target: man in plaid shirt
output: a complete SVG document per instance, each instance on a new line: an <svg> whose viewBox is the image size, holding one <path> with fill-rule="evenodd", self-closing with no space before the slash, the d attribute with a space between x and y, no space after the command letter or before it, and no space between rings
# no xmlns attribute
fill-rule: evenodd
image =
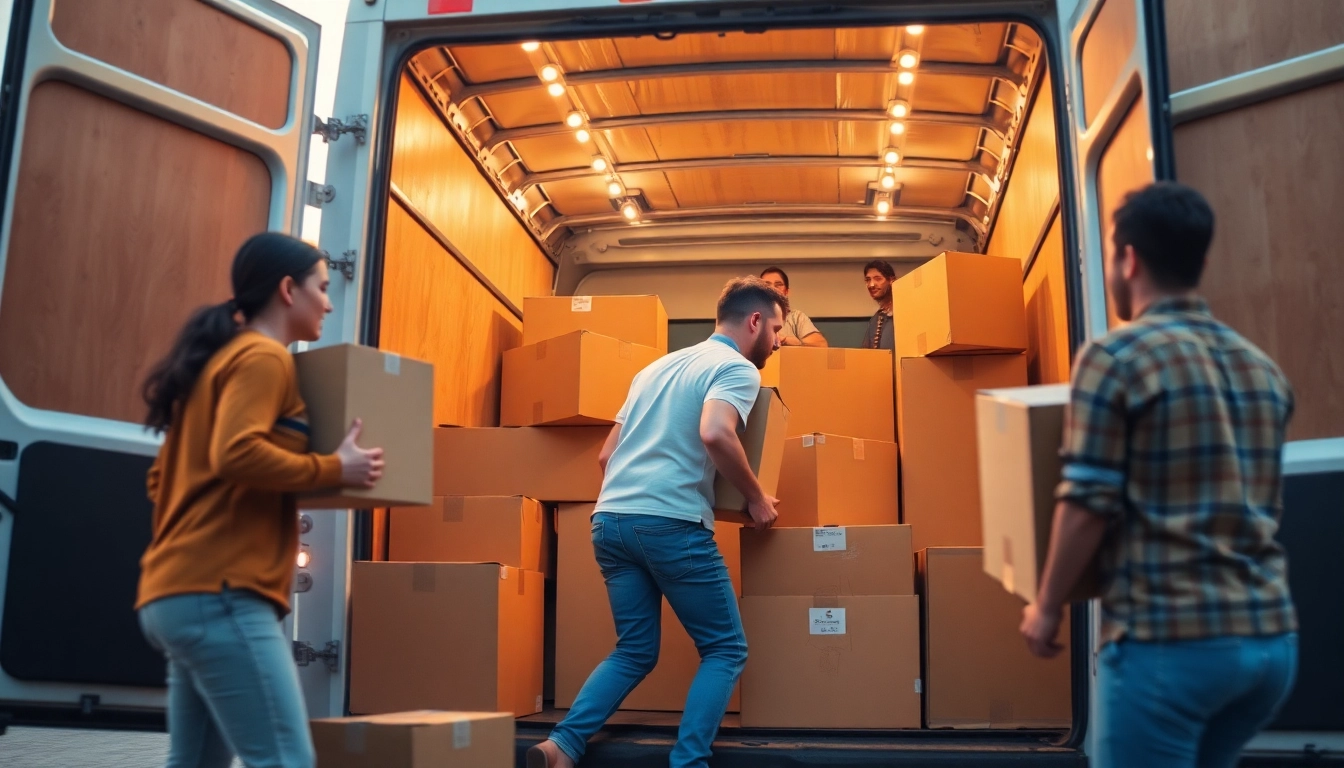
<svg viewBox="0 0 1344 768"><path fill-rule="evenodd" d="M1025 609L1022 631L1033 653L1054 656L1064 600L1092 560L1099 558L1104 585L1101 602L1104 645L1098 658L1098 748L1092 766L1234 766L1245 743L1270 721L1291 690L1297 667L1296 617L1286 581L1287 557L1275 537L1281 512L1281 453L1294 402L1290 386L1273 360L1214 317L1196 292L1213 232L1213 213L1199 192L1175 183L1158 183L1129 195L1114 215L1113 250L1105 262L1107 288L1115 314L1128 323L1087 346L1076 363L1062 449L1064 471L1039 600Z"/></svg>

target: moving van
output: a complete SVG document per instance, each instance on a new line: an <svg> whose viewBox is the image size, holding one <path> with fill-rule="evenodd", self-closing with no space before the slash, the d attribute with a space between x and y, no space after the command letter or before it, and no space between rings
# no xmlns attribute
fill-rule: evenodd
<svg viewBox="0 0 1344 768"><path fill-rule="evenodd" d="M1109 217L1126 192L1156 179L1180 178L1206 192L1220 217L1205 292L1217 313L1279 360L1296 387L1283 532L1302 621L1301 677L1291 702L1250 753L1276 762L1344 752L1344 663L1337 554L1344 546L1338 499L1344 496L1344 275L1337 206L1343 205L1344 9L1332 0L992 0L925 2L906 0L350 0L334 115L312 115L318 25L268 0L15 0L4 74L0 275L0 710L19 720L152 726L162 722L164 663L142 640L131 605L151 517L142 482L157 443L141 426L140 382L192 308L228 296L227 265L243 238L262 229L296 232L307 207L320 207L335 309L320 344L359 341L436 364L435 424L498 426L501 355L520 344L524 297L658 294L671 320L670 349L704 339L724 280L777 264L790 271L794 296L835 346L859 347L873 304L861 287L862 264L884 258L902 274L945 251L991 254L1020 261L1030 383L1065 382L1074 351L1112 326L1101 271ZM1067 730L754 731L727 721L716 749L718 765L767 765L811 761L850 765L947 764L1085 765L1097 619L1092 605L1071 608L1072 720ZM378 557L382 524L372 510L303 513L304 567L288 623L312 716L347 714L351 563ZM675 734L675 716L622 713L584 765L658 765ZM325 185L307 182L308 145L317 137L330 145ZM556 710L519 721L519 751L543 736Z"/></svg>

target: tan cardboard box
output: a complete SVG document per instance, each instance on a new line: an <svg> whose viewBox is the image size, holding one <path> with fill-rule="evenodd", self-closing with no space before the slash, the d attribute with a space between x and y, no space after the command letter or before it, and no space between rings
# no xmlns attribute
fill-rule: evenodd
<svg viewBox="0 0 1344 768"><path fill-rule="evenodd" d="M434 451L433 495L442 496L523 496L545 502L576 501L596 501L603 480L598 460L601 448L610 433L610 426L591 427L459 428L440 428L433 431Z"/></svg>
<svg viewBox="0 0 1344 768"><path fill-rule="evenodd" d="M790 410L789 437L818 432L890 442L894 441L892 351L828 348L786 347L773 354L762 371L762 385L777 388Z"/></svg>
<svg viewBox="0 0 1344 768"><path fill-rule="evenodd" d="M980 355L972 356L904 358L899 361L898 409L899 413L902 503L902 522L912 526L914 551L933 546L981 546L982 540L977 442L975 419L975 393L981 389L1024 385L1028 374L1024 355Z"/></svg>
<svg viewBox="0 0 1344 768"><path fill-rule="evenodd" d="M776 389L762 387L751 411L741 438L750 465L766 494L776 495L778 491L790 411ZM732 523L745 523L751 520L745 512L746 500L740 491L721 475L716 475L714 484L715 516L717 520Z"/></svg>
<svg viewBox="0 0 1344 768"><path fill-rule="evenodd" d="M668 348L668 315L658 295L638 296L579 296L525 297L524 302L523 345L530 345L578 330L584 330L656 349L665 354Z"/></svg>
<svg viewBox="0 0 1344 768"><path fill-rule="evenodd" d="M897 443L817 433L792 437L786 440L778 494L781 501L776 527L808 527L838 525L882 525L899 523L898 447Z"/></svg>
<svg viewBox="0 0 1344 768"><path fill-rule="evenodd" d="M593 669L615 648L616 635L605 585L595 558L591 541L591 504L561 505L558 516L557 561L555 707L569 708ZM699 663L698 651L664 599L661 623L662 636L659 661L653 672L627 697L621 708L628 710L681 711ZM716 525L715 538L738 593L741 585L738 533L740 526L721 522ZM729 711L738 711L738 696L735 692L729 704Z"/></svg>
<svg viewBox="0 0 1344 768"><path fill-rule="evenodd" d="M529 571L542 572L544 513L541 503L524 497L487 497L437 496L430 506L392 508L390 512L389 559L393 561L430 562L498 563Z"/></svg>
<svg viewBox="0 0 1344 768"><path fill-rule="evenodd" d="M634 376L664 354L656 349L585 331L575 332L504 352L500 426L569 425L610 425L624 403Z"/></svg>
<svg viewBox="0 0 1344 768"><path fill-rule="evenodd" d="M508 712L520 717L541 711L543 698L544 582L542 574L494 564L354 562L351 580L350 711L357 714L377 714L421 709Z"/></svg>
<svg viewBox="0 0 1344 768"><path fill-rule="evenodd" d="M1060 450L1066 408L1070 397L1069 384L986 390L977 395L976 406L985 572L1002 583L1003 587L1029 601L1035 601L1048 550L1055 506L1054 492L1061 478ZM1098 576L1095 562L1069 599L1080 600L1098 596Z"/></svg>
<svg viewBox="0 0 1344 768"><path fill-rule="evenodd" d="M1071 667L1067 651L1055 659L1043 660L1031 655L1019 631L1023 604L982 571L980 548L930 548L919 553L919 571L924 613L925 722L928 728L1067 728L1071 721ZM1067 618L1061 629L1061 638L1069 638Z"/></svg>
<svg viewBox="0 0 1344 768"><path fill-rule="evenodd" d="M305 351L294 356L300 392L307 407L310 435L310 451L323 454L334 454L356 417L362 419L361 447L382 447L386 464L384 474L374 489L334 489L300 496L299 507L313 509L367 508L427 504L432 501L433 455L433 365L365 346L341 344Z"/></svg>
<svg viewBox="0 0 1344 768"><path fill-rule="evenodd" d="M510 713L441 712L417 711L370 716L314 720L309 723L320 768L513 768L515 754L515 723Z"/></svg>
<svg viewBox="0 0 1344 768"><path fill-rule="evenodd" d="M903 525L857 525L853 526L814 528L775 528L765 531L743 529L741 533L742 588L744 596L853 595L914 595L914 567L910 527Z"/></svg>
<svg viewBox="0 0 1344 768"><path fill-rule="evenodd" d="M897 357L958 354L1019 353L1027 349L1026 313L1022 297L1022 266L1019 259L968 253L945 252L898 279L893 286L893 319Z"/></svg>
<svg viewBox="0 0 1344 768"><path fill-rule="evenodd" d="M919 617L917 596L759 596L742 598L741 609L749 650L743 681L741 722L744 727L804 728L920 728L921 720Z"/></svg>

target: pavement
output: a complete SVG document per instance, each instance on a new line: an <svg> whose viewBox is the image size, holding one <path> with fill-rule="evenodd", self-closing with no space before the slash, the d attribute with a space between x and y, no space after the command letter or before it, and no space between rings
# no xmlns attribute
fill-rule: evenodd
<svg viewBox="0 0 1344 768"><path fill-rule="evenodd" d="M166 733L149 732L23 727L11 726L4 735L0 735L0 765L4 768L163 768L169 747ZM235 760L234 767L241 768L241 763Z"/></svg>

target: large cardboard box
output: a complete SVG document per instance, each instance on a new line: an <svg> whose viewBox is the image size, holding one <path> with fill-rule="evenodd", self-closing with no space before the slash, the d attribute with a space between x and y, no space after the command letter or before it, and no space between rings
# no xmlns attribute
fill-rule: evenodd
<svg viewBox="0 0 1344 768"><path fill-rule="evenodd" d="M968 253L945 252L898 279L893 286L893 319L897 357L958 354L1019 353L1027 349L1026 313L1022 297L1022 266L1019 259Z"/></svg>
<svg viewBox="0 0 1344 768"><path fill-rule="evenodd" d="M584 330L656 349L665 354L668 348L668 315L658 296L654 295L637 296L579 296L525 297L524 304L523 345L530 345L578 330Z"/></svg>
<svg viewBox="0 0 1344 768"><path fill-rule="evenodd" d="M421 709L510 712L519 717L542 710L544 619L543 575L495 564L355 562L351 577L350 712L357 714L377 714Z"/></svg>
<svg viewBox="0 0 1344 768"><path fill-rule="evenodd" d="M975 416L975 393L981 389L1025 385L1027 376L1026 359L1021 355L982 355L972 356L904 358L899 361L898 409L899 413L902 503L902 522L913 526L913 546L916 551L932 546L980 546L982 542L978 456Z"/></svg>
<svg viewBox="0 0 1344 768"><path fill-rule="evenodd" d="M601 448L610 433L611 427L590 427L460 428L440 428L433 431L434 457L433 496L523 496L545 502L596 501L602 484L602 473L598 461Z"/></svg>
<svg viewBox="0 0 1344 768"><path fill-rule="evenodd" d="M506 351L503 356L503 368L500 422L502 426L565 425L610 425L624 403L634 376L664 354L656 349L585 331L576 331L565 335Z"/></svg>
<svg viewBox="0 0 1344 768"><path fill-rule="evenodd" d="M921 723L921 696L918 598L913 596L760 596L742 598L741 609L749 650L742 683L741 723L745 727L802 728L919 728Z"/></svg>
<svg viewBox="0 0 1344 768"><path fill-rule="evenodd" d="M430 506L393 508L390 512L389 559L393 561L434 562L497 563L529 571L543 572L543 548L544 510L539 502L522 497L486 497L438 496Z"/></svg>
<svg viewBox="0 0 1344 768"><path fill-rule="evenodd" d="M763 387L759 393L740 437L750 465L764 491L772 496L778 493L790 411L782 400L777 390ZM714 485L715 519L731 523L750 523L750 516L745 512L746 500L740 491L721 475L716 474Z"/></svg>
<svg viewBox="0 0 1344 768"><path fill-rule="evenodd" d="M369 716L314 720L309 724L320 768L513 768L515 754L515 725L512 715L503 713L444 712L418 711Z"/></svg>
<svg viewBox="0 0 1344 768"><path fill-rule="evenodd" d="M616 635L605 584L596 561L591 541L591 504L561 506L558 514L555 697L555 707L569 708L593 669L615 648ZM679 711L683 709L690 685L699 665L698 651L664 598L661 622L661 644L659 660L654 670L624 701L621 709L630 710ZM739 594L741 585L738 524L717 523L715 538ZM729 702L729 712L739 710L737 692Z"/></svg>
<svg viewBox="0 0 1344 768"><path fill-rule="evenodd" d="M742 591L743 596L851 595L914 595L914 566L910 527L902 525L857 525L853 526L814 528L775 528L765 531L746 529L741 531Z"/></svg>
<svg viewBox="0 0 1344 768"><path fill-rule="evenodd" d="M1066 728L1071 722L1071 667L1067 652L1047 661L1031 655L1019 631L1023 604L982 571L980 548L930 548L919 553L920 586L924 613L924 645L925 721L928 728ZM1061 638L1069 638L1067 618L1061 630Z"/></svg>
<svg viewBox="0 0 1344 768"><path fill-rule="evenodd" d="M778 495L781 501L777 526L804 527L839 525L882 525L899 523L898 447L897 443L817 433L791 437L786 441Z"/></svg>
<svg viewBox="0 0 1344 768"><path fill-rule="evenodd" d="M985 572L1002 583L1003 587L1029 601L1035 601L1047 555L1055 508L1055 490L1061 478L1060 448L1066 408L1070 398L1069 384L986 390L977 395L976 407ZM1098 595L1098 576L1095 562L1068 598L1081 601Z"/></svg>
<svg viewBox="0 0 1344 768"><path fill-rule="evenodd" d="M432 500L433 454L433 365L373 348L350 344L339 344L306 351L294 356L300 392L307 408L311 451L322 454L335 453L356 417L363 423L359 444L366 448L380 447L384 450L385 472L374 488L331 489L299 496L299 507L313 509L365 508L428 504Z"/></svg>
<svg viewBox="0 0 1344 768"><path fill-rule="evenodd" d="M789 436L820 432L890 442L894 440L893 356L891 350L870 350L831 348L785 347L771 356L762 372L762 385L777 388L790 409Z"/></svg>

